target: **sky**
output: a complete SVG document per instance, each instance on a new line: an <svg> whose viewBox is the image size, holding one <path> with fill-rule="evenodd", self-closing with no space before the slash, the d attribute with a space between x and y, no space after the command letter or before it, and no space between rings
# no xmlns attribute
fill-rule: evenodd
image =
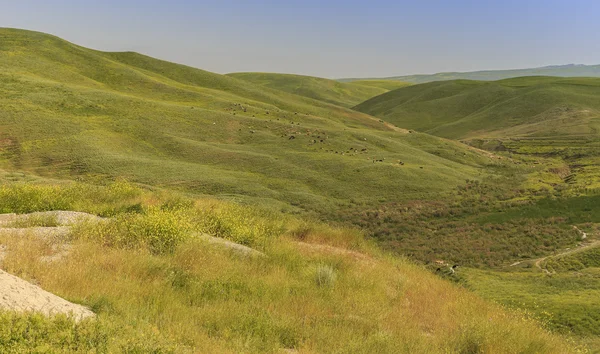
<svg viewBox="0 0 600 354"><path fill-rule="evenodd" d="M493 69L513 69L565 64L600 64L600 0L429 0L375 0L367 1L345 0L259 0L253 1L231 0L198 1L186 0L109 0L99 1L77 0L0 0L0 26L27 29L50 33L82 46L107 51L134 51L155 57L219 73L252 71L302 74L330 78L361 77L384 77L412 74Z"/></svg>

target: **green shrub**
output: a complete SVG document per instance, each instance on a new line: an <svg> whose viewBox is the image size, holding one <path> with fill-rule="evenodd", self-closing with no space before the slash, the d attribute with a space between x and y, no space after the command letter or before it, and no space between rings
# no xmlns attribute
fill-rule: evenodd
<svg viewBox="0 0 600 354"><path fill-rule="evenodd" d="M108 246L127 249L146 248L155 254L170 253L183 241L191 235L192 225L189 211L179 210L163 210L157 207L148 207L143 214L128 213L119 215L110 220L105 221L84 223L75 228L74 233L76 238L90 239Z"/></svg>
<svg viewBox="0 0 600 354"><path fill-rule="evenodd" d="M20 314L8 312L0 312L0 352L8 353L43 352L58 353L91 352L102 353L107 352L109 333L97 320L85 320L77 323L63 315L48 318L40 314Z"/></svg>
<svg viewBox="0 0 600 354"><path fill-rule="evenodd" d="M73 203L72 195L68 195L63 188L56 186L48 186L24 184L16 184L12 185L4 185L0 187L0 211L3 213L29 213L37 211L64 210L70 209Z"/></svg>
<svg viewBox="0 0 600 354"><path fill-rule="evenodd" d="M263 215L258 211L252 208L234 205L225 205L218 208L212 208L203 210L198 213L195 218L199 231L212 235L212 236L225 238L237 243L245 245L264 249L272 239L282 234L284 230L284 221L279 218L272 215Z"/></svg>
<svg viewBox="0 0 600 354"><path fill-rule="evenodd" d="M142 194L142 190L123 180L118 180L106 186L98 186L81 183L72 183L61 185L47 185L16 183L0 185L0 213L16 213L20 214L40 211L69 210L85 211L106 216L115 215L135 205Z"/></svg>
<svg viewBox="0 0 600 354"><path fill-rule="evenodd" d="M204 208L194 206L193 201L180 197L171 196L159 206L146 206L138 204L128 212L119 213L107 220L96 222L89 222L78 225L74 228L74 237L98 242L106 246L129 249L146 248L155 254L170 253L174 251L176 247L195 233L205 233L217 237L225 238L241 244L264 249L270 241L284 232L284 221L280 218L267 215L263 212L253 208L222 203Z"/></svg>

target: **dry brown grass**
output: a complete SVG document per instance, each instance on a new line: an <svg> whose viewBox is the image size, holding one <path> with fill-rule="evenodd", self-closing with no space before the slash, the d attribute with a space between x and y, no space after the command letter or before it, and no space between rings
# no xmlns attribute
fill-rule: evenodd
<svg viewBox="0 0 600 354"><path fill-rule="evenodd" d="M49 266L40 261L40 257L48 255L49 248L34 237L8 241L9 252L4 265L8 270L38 282L45 288L66 298L92 306L111 333L109 348L116 351L125 349L208 352L270 352L288 348L303 353L341 352L378 353L418 352L423 353L565 353L573 351L562 338L548 333L532 320L483 301L466 290L444 281L404 260L376 254L364 256L369 262L356 260L356 251L336 250L331 246L319 246L307 253L294 241L281 239L271 247L268 259L242 259L194 240L181 244L173 254L153 255L147 251L109 248L88 241L76 243L71 254ZM319 286L314 280L314 269L324 264L335 271L336 279L329 287Z"/></svg>

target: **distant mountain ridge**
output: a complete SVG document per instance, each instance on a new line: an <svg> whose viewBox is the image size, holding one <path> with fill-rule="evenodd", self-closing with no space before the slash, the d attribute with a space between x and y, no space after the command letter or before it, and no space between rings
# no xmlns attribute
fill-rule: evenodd
<svg viewBox="0 0 600 354"><path fill-rule="evenodd" d="M445 72L433 74L422 74L379 78L376 80L394 80L408 82L415 84L432 82L437 81L444 81L462 79L485 81L493 81L524 76L546 76L569 77L600 77L600 65L566 64L568 65L556 65L534 68L507 70L490 70L467 72ZM339 79L340 82L349 82L369 79L363 78L350 78L346 79Z"/></svg>

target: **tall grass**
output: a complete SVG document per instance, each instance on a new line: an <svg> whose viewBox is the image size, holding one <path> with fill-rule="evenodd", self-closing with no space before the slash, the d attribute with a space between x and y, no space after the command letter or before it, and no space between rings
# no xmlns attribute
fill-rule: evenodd
<svg viewBox="0 0 600 354"><path fill-rule="evenodd" d="M238 206L211 200L204 203L186 203L174 205L171 201L167 200L163 205L142 206L138 212L134 213L128 212L119 214L110 220L94 221L79 224L74 230L73 237L77 239L83 239L93 241L109 247L115 247L127 249L146 249L155 254L166 253L171 253L182 243L201 234L205 234L230 240L237 243L264 250L271 244L274 239L284 233L285 228L282 220L268 218L261 211L251 207Z"/></svg>
<svg viewBox="0 0 600 354"><path fill-rule="evenodd" d="M573 350L563 339L547 332L530 319L488 303L404 260L384 255L356 242L358 232L275 215L253 208L211 200L190 201L182 196L134 195L142 201L139 212L123 211L111 219L94 224L83 224L75 229L71 240L40 239L34 235L16 238L4 233L0 240L7 248L3 268L69 300L87 305L97 313L98 319L78 325L54 326L52 320L30 330L38 331L31 337L25 337L27 331L15 332L14 341L0 342L0 350L6 351L27 346L55 352L85 351L91 348L99 352L184 352L274 352L278 351L380 353L415 352L429 353L483 351L487 352L564 353ZM267 244L265 258L241 258L196 239L193 234L211 230L221 236L259 246ZM49 264L45 261L67 240L73 245L69 254ZM38 322L25 314L16 323ZM345 233L351 242L342 243Z"/></svg>
<svg viewBox="0 0 600 354"><path fill-rule="evenodd" d="M100 353L107 352L110 333L102 322L91 320L87 320L75 324L72 319L64 315L59 315L48 318L39 314L19 314L8 312L0 312L0 350L4 353L42 353L46 352L79 353L95 352Z"/></svg>
<svg viewBox="0 0 600 354"><path fill-rule="evenodd" d="M110 334L106 345L110 352L120 352L130 350L168 352L275 352L283 349L313 352L395 353L400 352L466 352L474 347L486 352L566 353L572 351L561 339L544 331L533 321L482 301L466 291L443 281L408 263L388 258L379 258L370 262L359 262L345 255L325 252L303 253L291 242L281 239L270 250L269 259L241 259L191 239L181 244L171 253L154 255L146 250L107 247L93 242L79 242L69 257L48 267L33 256L36 248L27 243L8 244L14 254L5 260L7 270L33 278L43 287L68 299L88 305L97 312L101 330L94 335ZM37 344L52 340L42 337Z"/></svg>
<svg viewBox="0 0 600 354"><path fill-rule="evenodd" d="M39 211L66 210L74 210L85 211L106 216L112 215L135 208L141 201L143 191L124 180L118 180L105 186L71 182L59 185L20 183L5 183L0 186L0 213L29 213Z"/></svg>

